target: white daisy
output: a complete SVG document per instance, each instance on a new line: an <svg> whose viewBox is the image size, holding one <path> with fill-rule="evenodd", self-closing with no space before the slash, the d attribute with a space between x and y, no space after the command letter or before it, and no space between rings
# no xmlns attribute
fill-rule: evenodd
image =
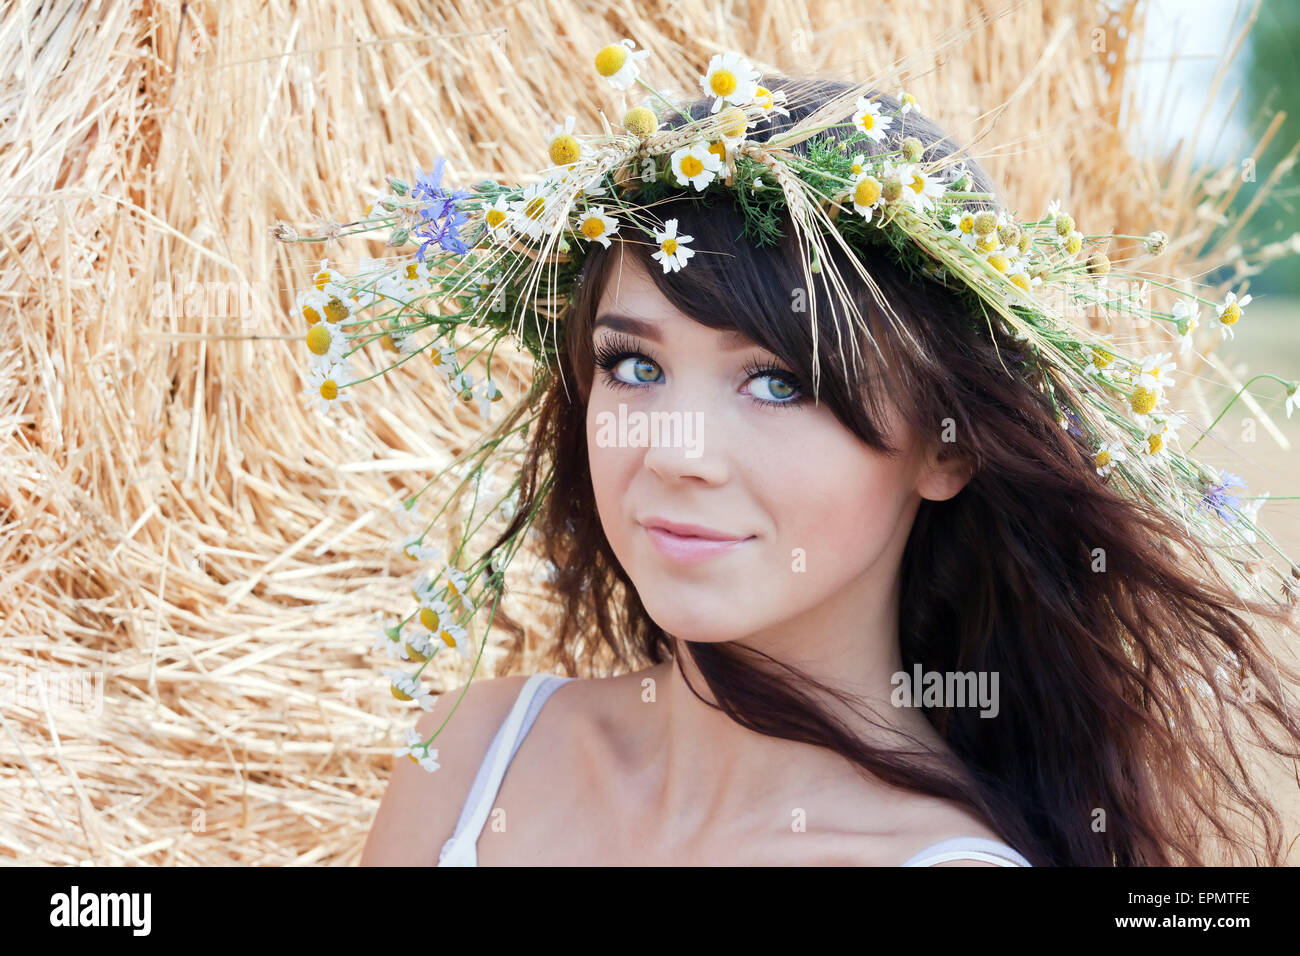
<svg viewBox="0 0 1300 956"><path fill-rule="evenodd" d="M1168 397L1163 389L1137 384L1129 395L1129 408L1134 420L1139 426L1146 427L1153 417L1166 418L1171 414L1167 409ZM1136 374L1129 368L1130 375Z"/></svg>
<svg viewBox="0 0 1300 956"><path fill-rule="evenodd" d="M905 115L914 110L919 111L919 105L916 99L912 94L900 89L897 97L900 104L898 115Z"/></svg>
<svg viewBox="0 0 1300 956"><path fill-rule="evenodd" d="M903 197L918 210L924 212L929 211L934 205L934 200L944 196L945 186L941 179L925 171L917 164L905 164L895 167L895 172L904 186Z"/></svg>
<svg viewBox="0 0 1300 956"><path fill-rule="evenodd" d="M1300 381L1292 384L1288 387L1285 407L1287 418L1289 419L1293 410L1300 405Z"/></svg>
<svg viewBox="0 0 1300 956"><path fill-rule="evenodd" d="M1153 457L1169 452L1169 442L1177 440L1178 435L1176 426L1182 418L1171 417L1149 422L1144 428L1140 450L1143 455Z"/></svg>
<svg viewBox="0 0 1300 956"><path fill-rule="evenodd" d="M1177 369L1176 363L1167 360L1171 359L1171 353L1162 353L1155 356L1147 356L1142 358L1139 365L1131 373L1131 380L1132 384L1151 389L1160 394L1167 388L1173 385L1172 375Z"/></svg>
<svg viewBox="0 0 1300 956"><path fill-rule="evenodd" d="M346 277L342 272L328 267L328 258L322 260L320 265L313 276L313 285L319 291L328 295L339 295L341 291L346 294L346 287L342 284L346 281Z"/></svg>
<svg viewBox="0 0 1300 956"><path fill-rule="evenodd" d="M435 346L430 351L431 363L435 372L444 383L449 383L451 376L457 374L458 370L455 349L449 346Z"/></svg>
<svg viewBox="0 0 1300 956"><path fill-rule="evenodd" d="M396 495L389 499L390 514L396 522L399 530L403 531L422 523L418 510L419 504L417 499L408 510L406 496Z"/></svg>
<svg viewBox="0 0 1300 956"><path fill-rule="evenodd" d="M1118 438L1103 444L1096 453L1094 463L1096 467L1097 474L1102 477L1107 477L1113 470L1118 463L1128 460L1122 443Z"/></svg>
<svg viewBox="0 0 1300 956"><path fill-rule="evenodd" d="M436 653L437 649L433 642L433 633L425 629L420 628L409 634L405 642L407 651L411 659L419 663L429 660Z"/></svg>
<svg viewBox="0 0 1300 956"><path fill-rule="evenodd" d="M714 54L700 82L704 93L715 98L710 113L717 113L724 102L736 106L743 106L754 101L758 94L758 83L760 75L747 60L737 53Z"/></svg>
<svg viewBox="0 0 1300 956"><path fill-rule="evenodd" d="M435 546L420 544L417 538L409 541L405 541L395 548L399 553L413 561L422 563L438 561L441 556L441 549Z"/></svg>
<svg viewBox="0 0 1300 956"><path fill-rule="evenodd" d="M415 336L409 331L394 330L388 333L388 337L392 344L392 348L401 356L407 356L419 351L420 346Z"/></svg>
<svg viewBox="0 0 1300 956"><path fill-rule="evenodd" d="M526 186L520 199L511 204L512 214L509 222L516 231L534 241L540 240L544 234L552 230L559 219L560 204L557 200L553 183L544 181Z"/></svg>
<svg viewBox="0 0 1300 956"><path fill-rule="evenodd" d="M405 733L406 746L394 750L394 756L399 758L405 756L420 765L422 769L431 772L439 768L436 758L438 754L438 749L430 749L428 742L424 742L416 730L408 728Z"/></svg>
<svg viewBox="0 0 1300 956"><path fill-rule="evenodd" d="M1180 343L1179 354L1183 354L1193 345L1194 333L1198 327L1200 308L1194 299L1180 300L1174 303L1171 312L1173 316L1177 321L1178 335Z"/></svg>
<svg viewBox="0 0 1300 956"><path fill-rule="evenodd" d="M400 636L395 639L386 630L381 628L378 631L373 651L385 650L389 658L399 660L409 660L406 652L405 645Z"/></svg>
<svg viewBox="0 0 1300 956"><path fill-rule="evenodd" d="M1226 340L1234 337L1234 327L1241 317L1243 308L1253 299L1253 295L1247 295L1238 300L1235 293L1230 292L1226 295L1224 303L1216 308L1216 314L1210 323L1210 328L1218 328Z"/></svg>
<svg viewBox="0 0 1300 956"><path fill-rule="evenodd" d="M881 104L877 101L869 100L865 95L858 98L856 105L856 110L852 121L855 127L866 135L871 140L878 143L884 140L886 133L892 122L893 117L880 115Z"/></svg>
<svg viewBox="0 0 1300 956"><path fill-rule="evenodd" d="M865 170L856 174L853 180L850 195L853 204L854 210L863 216L866 222L871 221L875 211L882 207L882 186L879 180Z"/></svg>
<svg viewBox="0 0 1300 956"><path fill-rule="evenodd" d="M444 625L435 636L435 640L439 640L445 645L452 648L466 660L472 660L472 647L465 627L452 623Z"/></svg>
<svg viewBox="0 0 1300 956"><path fill-rule="evenodd" d="M596 56L596 68L615 89L628 90L639 78L639 61L646 59L651 55L648 50L634 51L635 44L633 40L626 38L619 43L607 46L601 49ZM619 45L627 49L620 50Z"/></svg>
<svg viewBox="0 0 1300 956"><path fill-rule="evenodd" d="M412 728L408 728L405 732L405 747L394 749L394 756L397 757L407 756L411 754L413 748L417 747L423 751L423 742L419 733Z"/></svg>
<svg viewBox="0 0 1300 956"><path fill-rule="evenodd" d="M763 108L765 114L759 118L765 120L770 120L779 115L789 115L789 110L778 104L789 102L787 94L784 90L770 91L761 85L757 88L755 99Z"/></svg>
<svg viewBox="0 0 1300 956"><path fill-rule="evenodd" d="M563 124L558 124L553 127L547 141L551 148L555 149L555 140L559 137L573 138L573 131L576 121L576 117L569 114ZM576 161L577 155L569 163L559 164L567 167L574 161ZM580 152L581 144L578 143L578 148Z"/></svg>
<svg viewBox="0 0 1300 956"><path fill-rule="evenodd" d="M450 379L449 386L451 396L449 407L454 408L457 401L473 401L475 384L472 372L462 370Z"/></svg>
<svg viewBox="0 0 1300 956"><path fill-rule="evenodd" d="M393 695L400 700L415 700L422 709L429 710L433 708L433 698L429 691L421 686L417 679L400 670L390 669L384 672L391 682Z"/></svg>
<svg viewBox="0 0 1300 956"><path fill-rule="evenodd" d="M311 326L306 334L305 339L310 354L313 367L326 367L343 362L349 346L349 338L339 325L324 319Z"/></svg>
<svg viewBox="0 0 1300 956"><path fill-rule="evenodd" d="M502 399L503 394L497 385L490 379L486 379L478 389L475 394L478 399L480 415L486 421L490 421L491 404Z"/></svg>
<svg viewBox="0 0 1300 956"><path fill-rule="evenodd" d="M679 185L693 185L697 191L703 191L723 169L723 164L717 153L710 150L708 144L700 140L672 152L671 157L671 167Z"/></svg>
<svg viewBox="0 0 1300 956"><path fill-rule="evenodd" d="M609 237L617 233L620 224L618 219L607 214L603 205L598 205L590 208L579 217L577 232L590 241L599 242L607 249L611 244Z"/></svg>
<svg viewBox="0 0 1300 956"><path fill-rule="evenodd" d="M422 581L413 591L419 603L418 618L421 625L431 632L436 632L447 622L455 623L454 615L446 601L439 596L445 594L445 588L433 590L433 582L437 580L438 574L422 577Z"/></svg>
<svg viewBox="0 0 1300 956"><path fill-rule="evenodd" d="M325 305L329 298L321 291L313 287L301 291L296 295L295 308L298 314L304 318L309 326L325 320Z"/></svg>
<svg viewBox="0 0 1300 956"><path fill-rule="evenodd" d="M665 273L681 270L696 252L685 245L694 239L688 235L677 235L678 219L667 220L664 231L654 229L655 239L659 249L651 256L661 262Z"/></svg>
<svg viewBox="0 0 1300 956"><path fill-rule="evenodd" d="M332 407L352 400L352 396L343 388L356 380L349 365L345 362L319 367L314 366L309 370L307 383L303 389L303 394L311 400L310 404L319 400L321 413L328 414Z"/></svg>
<svg viewBox="0 0 1300 956"><path fill-rule="evenodd" d="M435 597L445 598L449 596L456 599L467 596L468 586L464 573L449 562L444 568L436 580L443 578L447 579L443 585L432 592Z"/></svg>
<svg viewBox="0 0 1300 956"><path fill-rule="evenodd" d="M508 242L512 238L510 222L512 211L511 203L502 194L484 212L484 220L489 235L495 242Z"/></svg>
<svg viewBox="0 0 1300 956"><path fill-rule="evenodd" d="M977 238L974 232L974 212L966 209L952 212L947 221L954 227L948 231L948 235L958 239L961 243L969 248L974 248Z"/></svg>

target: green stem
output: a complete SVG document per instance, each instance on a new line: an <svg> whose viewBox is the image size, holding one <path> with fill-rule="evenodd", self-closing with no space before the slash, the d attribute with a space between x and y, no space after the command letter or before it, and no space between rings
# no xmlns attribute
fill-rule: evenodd
<svg viewBox="0 0 1300 956"><path fill-rule="evenodd" d="M1242 386L1228 403L1223 410L1188 449L1187 454L1191 453L1199 443L1215 426L1224 416L1246 389L1255 381L1262 378L1272 379L1288 387L1293 383L1270 373L1259 373L1251 378Z"/></svg>
<svg viewBox="0 0 1300 956"><path fill-rule="evenodd" d="M635 81L648 90L665 106L670 110L685 119L688 123L692 121L692 118L665 98L662 93L655 88L651 86L638 76Z"/></svg>
<svg viewBox="0 0 1300 956"><path fill-rule="evenodd" d="M492 621L503 592L498 591L495 597L481 646L465 685L456 701L438 728L424 743L427 745L437 738L458 707L473 679L486 648L486 635L490 630Z"/></svg>

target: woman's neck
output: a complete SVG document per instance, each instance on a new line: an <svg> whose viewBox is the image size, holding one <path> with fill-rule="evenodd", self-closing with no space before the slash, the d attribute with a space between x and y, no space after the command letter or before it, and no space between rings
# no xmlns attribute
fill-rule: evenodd
<svg viewBox="0 0 1300 956"><path fill-rule="evenodd" d="M738 835L773 826L773 807L788 803L787 815L808 804L817 791L838 786L892 793L893 788L865 780L856 766L833 750L763 734L741 726L720 709L688 651L680 662L671 661L642 671L639 730L630 734L627 777L633 789L629 799L640 817L637 825L655 845L695 845L700 838L717 839L720 825ZM881 645L859 638L857 659L839 667L835 654L804 655L798 660L777 657L817 680L860 699L852 706L820 692L816 701L856 735L877 746L916 753L928 751L952 755L919 709L894 707L890 702L891 677L901 670L896 637L877 653L865 655L862 648Z"/></svg>

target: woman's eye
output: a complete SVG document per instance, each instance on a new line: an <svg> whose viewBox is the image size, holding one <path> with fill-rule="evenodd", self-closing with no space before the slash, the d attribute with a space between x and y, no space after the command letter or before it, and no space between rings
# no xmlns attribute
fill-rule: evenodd
<svg viewBox="0 0 1300 956"><path fill-rule="evenodd" d="M617 364L614 370L616 375L620 380L640 383L654 382L659 376L659 370L656 363L642 356L630 356Z"/></svg>
<svg viewBox="0 0 1300 956"><path fill-rule="evenodd" d="M769 373L757 375L749 380L747 387L752 384L759 387L750 390L754 397L762 401L777 403L784 403L788 402L799 393L798 387L779 375Z"/></svg>

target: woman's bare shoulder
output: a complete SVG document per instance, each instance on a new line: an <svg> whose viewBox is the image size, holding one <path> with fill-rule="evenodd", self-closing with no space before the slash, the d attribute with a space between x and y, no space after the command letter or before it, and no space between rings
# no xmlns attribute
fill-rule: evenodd
<svg viewBox="0 0 1300 956"><path fill-rule="evenodd" d="M841 825L833 830L835 838L824 861L817 861L826 865L880 866L898 866L922 851L951 838L974 837L1003 842L999 835L970 810L952 802L871 782L863 791L852 786L837 792L843 814ZM934 865L998 865L966 860ZM863 817L863 808L870 808L867 817Z"/></svg>
<svg viewBox="0 0 1300 956"><path fill-rule="evenodd" d="M898 864L939 843L950 839L972 837L1003 843L1002 837L976 814L967 808L953 803L926 795L916 794L908 801L900 817L897 844ZM984 861L966 859L933 864L937 866L998 866Z"/></svg>
<svg viewBox="0 0 1300 956"><path fill-rule="evenodd" d="M434 734L451 713L451 719L430 747L440 767L430 773L408 758L395 758L393 770L363 850L360 865L400 866L435 865L442 844L452 835L480 764L490 744L528 678L526 674L495 678L477 678L437 697L431 710L423 712L413 727L423 740ZM395 747L404 741L404 730L394 740Z"/></svg>

